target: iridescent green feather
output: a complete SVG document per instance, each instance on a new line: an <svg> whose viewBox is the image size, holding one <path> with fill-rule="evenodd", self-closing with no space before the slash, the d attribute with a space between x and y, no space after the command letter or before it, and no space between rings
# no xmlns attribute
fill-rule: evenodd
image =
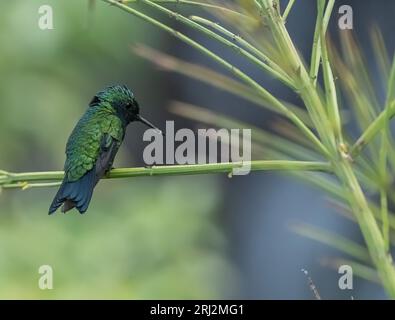
<svg viewBox="0 0 395 320"><path fill-rule="evenodd" d="M122 123L119 117L115 114L115 110L107 102L103 102L98 105L89 107L84 115L77 124L72 133L68 141L66 148L66 153L67 157L65 167L66 177L67 181L75 181L81 178L87 172L93 168L98 158L102 142L106 137L110 137L121 143L124 135L124 131Z"/></svg>

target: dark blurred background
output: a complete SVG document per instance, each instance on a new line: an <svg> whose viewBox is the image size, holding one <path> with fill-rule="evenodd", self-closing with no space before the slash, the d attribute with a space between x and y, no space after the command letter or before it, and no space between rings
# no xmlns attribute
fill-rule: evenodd
<svg viewBox="0 0 395 320"><path fill-rule="evenodd" d="M340 255L337 251L293 233L288 226L294 222L302 221L360 239L358 229L350 222L337 215L321 192L292 178L274 173L255 173L230 179L225 176L155 177L103 181L97 187L88 213L82 216L75 213L47 217L47 210L56 189L3 190L0 197L0 298L129 298L133 299L190 298L314 299L301 268L307 269L324 299L342 299L385 298L382 287L355 278L353 291L343 291L338 288L339 273L320 264L322 258ZM132 88L142 108L142 113L161 128L167 120L176 120L176 128L197 128L200 124L176 116L167 110L172 100L182 100L226 113L264 128L270 127L272 116L244 101L208 86L181 76L161 71L132 52L131 46L141 43L172 55L222 71L214 63L172 37L118 9L97 0L93 10L88 10L88 2L77 0L47 0L54 10L54 30L41 31L38 27L38 8L44 3L40 0L0 1L0 169L17 172L61 170L64 160L64 148L69 134L95 92L110 84L124 83ZM368 63L373 59L366 33L374 22L380 26L390 52L394 51L395 41L392 36L395 3L385 0L337 1L330 29L335 38L339 31L337 27L338 7L343 4L351 5L354 10L354 30L366 52ZM297 1L288 20L288 27L299 49L309 58L315 22L315 0ZM125 142L115 162L116 167L142 166L144 126L136 124L129 127ZM172 25L189 34L253 74L258 74L230 52L171 20ZM54 289L45 291L38 289L38 267L51 264L54 271ZM297 99L273 80L258 75L258 81L283 98L292 101ZM179 6L172 9L189 14L196 13L198 9Z"/></svg>

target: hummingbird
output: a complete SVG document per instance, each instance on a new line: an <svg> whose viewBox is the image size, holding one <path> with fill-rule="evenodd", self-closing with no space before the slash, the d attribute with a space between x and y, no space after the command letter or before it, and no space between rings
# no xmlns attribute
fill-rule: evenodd
<svg viewBox="0 0 395 320"><path fill-rule="evenodd" d="M63 203L62 210L63 214L75 207L82 215L87 210L95 187L99 180L109 172L119 148L124 139L126 128L133 121L141 122L161 133L163 133L151 123L140 115L139 105L134 95L126 85L115 85L98 92L92 99L85 113L79 120L68 139L66 147L66 159L64 167L65 174L61 185L49 209L49 214L54 213Z"/></svg>

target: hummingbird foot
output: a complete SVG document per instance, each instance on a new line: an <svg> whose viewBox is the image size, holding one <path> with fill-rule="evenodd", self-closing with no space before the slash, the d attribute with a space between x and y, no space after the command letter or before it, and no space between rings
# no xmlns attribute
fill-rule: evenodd
<svg viewBox="0 0 395 320"><path fill-rule="evenodd" d="M111 171L116 168L112 167L110 169L106 171L105 176L107 178L111 177L110 176Z"/></svg>

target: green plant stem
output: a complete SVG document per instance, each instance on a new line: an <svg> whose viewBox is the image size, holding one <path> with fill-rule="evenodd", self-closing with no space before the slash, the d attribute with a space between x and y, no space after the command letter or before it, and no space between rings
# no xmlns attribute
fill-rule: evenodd
<svg viewBox="0 0 395 320"><path fill-rule="evenodd" d="M320 29L321 30L320 37L322 64L326 97L326 101L328 110L328 113L335 135L338 144L343 144L342 130L342 126L340 116L339 107L338 105L336 88L333 74L329 59L326 41L326 27L323 22ZM319 1L319 7L324 5L325 1ZM318 11L324 11L323 8Z"/></svg>
<svg viewBox="0 0 395 320"><path fill-rule="evenodd" d="M291 229L295 232L301 235L312 239L330 246L337 249L342 252L348 254L354 258L366 263L372 263L368 252L365 247L338 234L335 234L323 229L313 226L306 224L294 224L296 225L291 225Z"/></svg>
<svg viewBox="0 0 395 320"><path fill-rule="evenodd" d="M392 119L395 114L395 101L392 101L390 105L389 110L383 110L380 114L369 126L362 134L357 140L350 150L350 154L352 158L356 158L361 152L367 144L372 141L375 136L386 126L387 118Z"/></svg>
<svg viewBox="0 0 395 320"><path fill-rule="evenodd" d="M387 196L388 188L387 166L388 154L388 150L390 147L390 129L389 125L390 113L390 102L394 99L395 93L395 57L394 57L388 83L386 103L384 113L385 111L385 116L384 127L382 131L381 144L379 154L379 174L381 178L380 195L381 208L382 224L382 230L383 236L387 251L389 251L390 247L390 228L389 223L388 200Z"/></svg>
<svg viewBox="0 0 395 320"><path fill-rule="evenodd" d="M251 44L239 36L231 32L217 23L201 17L197 16L191 16L190 20L210 27L230 38L235 42L239 44L247 49L262 60L262 62L267 63L267 66L264 64L256 62L256 59L251 59L249 55L246 55L250 60L258 64L262 68L269 72L273 76L277 78L289 87L295 89L292 79L276 64L266 55ZM231 42L227 41L225 44L229 46L234 46ZM240 52L243 53L243 51Z"/></svg>
<svg viewBox="0 0 395 320"><path fill-rule="evenodd" d="M295 0L289 0L288 4L287 5L286 9L285 9L282 17L284 21L286 21L291 10L295 2Z"/></svg>
<svg viewBox="0 0 395 320"><path fill-rule="evenodd" d="M1 188L6 189L20 189L25 190L33 188L40 188L55 187L60 185L62 181L52 182L34 183L30 183L26 181L25 182L21 182L5 184L1 185L0 183L0 191L1 189Z"/></svg>
<svg viewBox="0 0 395 320"><path fill-rule="evenodd" d="M205 55L211 58L228 70L233 74L248 84L253 88L269 103L280 110L284 116L285 116L298 127L301 131L314 145L323 155L328 155L327 149L315 135L294 113L284 106L281 102L255 81L240 70L228 62L212 52L205 47L183 34L152 18L132 8L122 4L114 0L101 0L108 3L109 3L154 25L167 32L196 49ZM146 0L139 0L145 3L155 4ZM158 6L162 9L166 9L165 8Z"/></svg>
<svg viewBox="0 0 395 320"><path fill-rule="evenodd" d="M334 5L335 1L334 0L330 0L324 14L324 6L319 3L318 10L318 18L316 22L315 31L313 40L313 44L311 60L310 71L310 76L313 82L313 85L316 86L318 75L321 57L321 40L320 42L321 34L322 30L325 34L328 27L329 22L330 18Z"/></svg>
<svg viewBox="0 0 395 320"><path fill-rule="evenodd" d="M324 7L321 0L318 0L317 5L317 12L318 10L315 29L313 40L312 53L311 57L310 70L310 77L313 81L313 85L316 86L318 75L320 65L321 55L320 49L321 51L320 43L321 31L323 15L323 11Z"/></svg>
<svg viewBox="0 0 395 320"><path fill-rule="evenodd" d="M182 0L153 0L153 2L155 2L163 4L187 5L204 7L210 9L214 9L225 12L231 14L239 16L244 18L251 19L251 17L245 15L239 12L229 9L229 8L209 3L200 2L196 1ZM125 4L130 3L137 3L141 0L122 0L118 2Z"/></svg>
<svg viewBox="0 0 395 320"><path fill-rule="evenodd" d="M249 162L233 162L229 163L218 163L187 165L172 165L145 167L112 169L105 178L111 179L136 177L143 176L157 176L180 175L195 175L202 174L225 173L231 174L234 169L241 168ZM284 171L310 171L331 172L331 167L328 163L320 162L298 161L276 160L256 160L250 162L251 167L251 171L271 171L275 170ZM19 184L19 187L27 186L27 183L36 182L61 181L64 176L64 171L54 171L50 172L41 172L11 173L3 174L0 178L0 186L12 187L12 184Z"/></svg>

